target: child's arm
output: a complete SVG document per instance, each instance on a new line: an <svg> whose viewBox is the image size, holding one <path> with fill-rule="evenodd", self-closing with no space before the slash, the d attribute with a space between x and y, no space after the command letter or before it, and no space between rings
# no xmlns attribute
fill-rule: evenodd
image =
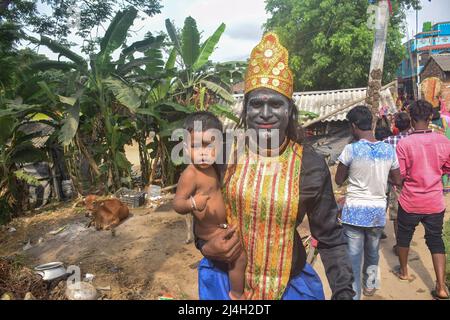
<svg viewBox="0 0 450 320"><path fill-rule="evenodd" d="M173 201L173 207L176 212L180 214L187 214L193 212L192 203L190 197L195 194L196 189L195 176L196 176L194 171L188 168L182 174L178 182L177 189L175 197Z"/></svg>

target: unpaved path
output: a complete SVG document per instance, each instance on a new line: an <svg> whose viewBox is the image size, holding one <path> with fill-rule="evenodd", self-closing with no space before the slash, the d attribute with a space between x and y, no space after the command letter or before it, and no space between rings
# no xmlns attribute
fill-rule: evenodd
<svg viewBox="0 0 450 320"><path fill-rule="evenodd" d="M84 226L88 220L83 214L73 212L69 206L59 210L13 221L11 225L18 229L13 234L3 230L0 234L0 255L16 254L30 266L56 261L64 262L66 266L73 265L80 266L82 274L89 273L95 274L94 285L98 287L111 286L111 291L104 291L107 298L116 299L156 299L160 296L169 294L178 299L197 299L197 274L196 265L202 257L192 244L188 245L184 243L186 231L184 218L172 211L169 203L155 210L145 209L132 210L132 216L117 228L115 237L108 231L97 231L93 228L88 229ZM31 238L32 248L23 252L23 245ZM56 235L49 235L52 230L56 230L66 225L64 230ZM42 242L38 245L39 237Z"/></svg>

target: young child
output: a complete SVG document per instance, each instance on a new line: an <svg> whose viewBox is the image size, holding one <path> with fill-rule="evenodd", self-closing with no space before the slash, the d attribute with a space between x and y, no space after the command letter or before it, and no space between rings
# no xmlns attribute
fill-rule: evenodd
<svg viewBox="0 0 450 320"><path fill-rule="evenodd" d="M173 202L174 210L181 214L194 214L194 232L196 237L205 241L212 239L222 229L227 228L226 213L225 206L221 191L221 185L216 164L216 144L222 147L222 143L217 144L217 136L213 131L220 134L221 140L223 128L218 118L209 112L197 112L188 116L183 127L191 134L186 146L191 162L182 174L178 182L176 195ZM230 264L228 268L231 290L229 295L232 300L244 299L244 285L246 262L246 256L244 251L240 257Z"/></svg>

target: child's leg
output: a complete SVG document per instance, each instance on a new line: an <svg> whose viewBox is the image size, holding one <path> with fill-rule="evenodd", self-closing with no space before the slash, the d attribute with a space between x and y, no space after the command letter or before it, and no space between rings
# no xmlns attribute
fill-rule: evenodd
<svg viewBox="0 0 450 320"><path fill-rule="evenodd" d="M247 264L247 257L243 249L241 254L234 262L229 265L229 271L228 271L230 282L231 289L230 294L230 298L235 299L243 299L244 288L245 278L245 271Z"/></svg>

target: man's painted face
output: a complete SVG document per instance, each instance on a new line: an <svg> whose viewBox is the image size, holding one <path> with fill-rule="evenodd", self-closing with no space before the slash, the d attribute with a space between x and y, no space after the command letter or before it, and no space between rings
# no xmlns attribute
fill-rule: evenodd
<svg viewBox="0 0 450 320"><path fill-rule="evenodd" d="M270 145L273 147L277 147L285 141L289 120L292 110L291 111L289 100L283 95L270 89L261 88L251 91L248 95L246 110L246 121L248 129L252 129L257 130L258 138L274 144L278 141L278 145Z"/></svg>

